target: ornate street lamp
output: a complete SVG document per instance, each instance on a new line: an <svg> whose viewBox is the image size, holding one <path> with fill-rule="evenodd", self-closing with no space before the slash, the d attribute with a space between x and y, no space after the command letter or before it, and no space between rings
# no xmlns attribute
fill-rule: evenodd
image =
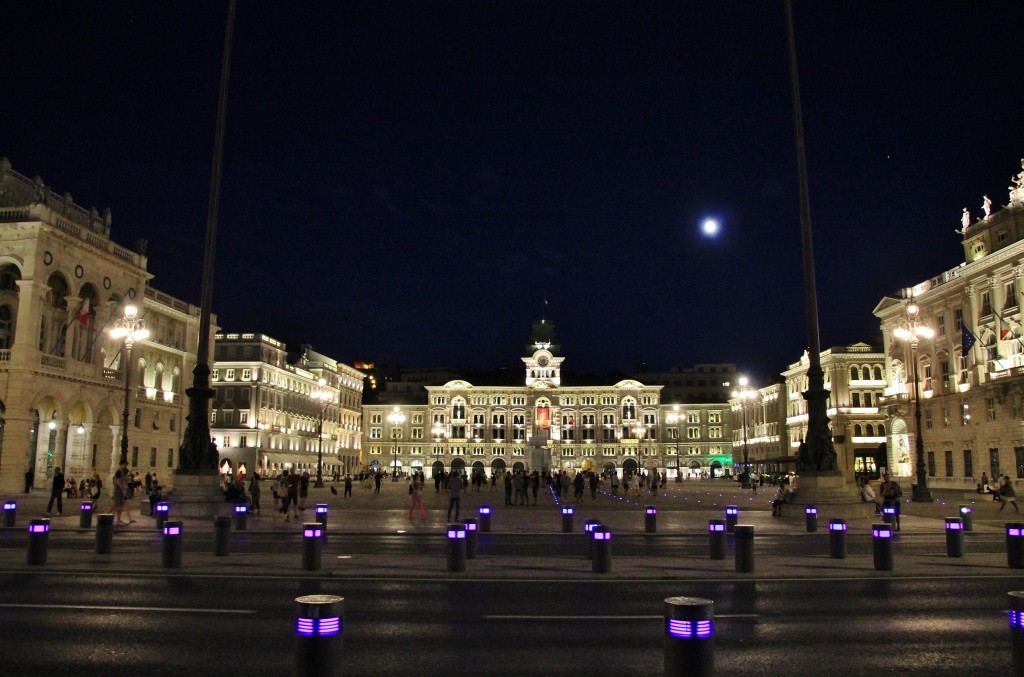
<svg viewBox="0 0 1024 677"><path fill-rule="evenodd" d="M124 309L124 316L115 321L114 326L110 331L110 336L116 340L123 340L125 350L124 371L124 405L122 419L122 431L119 464L127 463L128 455L128 426L130 395L130 378L132 366L132 351L134 342L148 338L149 330L145 328L145 320L138 316L138 308L134 305L129 304Z"/></svg>
<svg viewBox="0 0 1024 677"><path fill-rule="evenodd" d="M405 422L406 418L397 406L393 410L387 417L387 419L391 425L391 435L393 442L393 448L392 481L397 483L398 479L398 439L395 435L394 430L396 426L400 426Z"/></svg>
<svg viewBox="0 0 1024 677"><path fill-rule="evenodd" d="M318 432L318 460L316 476L314 488L323 488L322 471L323 467L322 458L323 424L325 413L327 409L333 401L333 397L331 392L327 390L319 390L313 392L311 396L314 400L324 402L319 412L317 434ZM326 383L325 379L320 378L319 384L322 388Z"/></svg>
<svg viewBox="0 0 1024 677"><path fill-rule="evenodd" d="M899 324L894 331L894 336L910 344L913 371L916 433L915 443L916 449L916 468L917 484L913 487L912 496L912 502L932 502L933 498L927 486L927 475L924 457L924 445L922 433L917 349L920 338L930 338L934 337L934 331L920 319L920 308L911 296L905 307L905 317L899 320Z"/></svg>
<svg viewBox="0 0 1024 677"><path fill-rule="evenodd" d="M678 424L680 423L682 418L679 412L679 405L675 404L672 411L666 415L666 422L671 426L676 426L676 434L674 440L674 451L676 466L676 474L675 481L680 484L682 467L678 452L679 444L679 434L680 432Z"/></svg>
<svg viewBox="0 0 1024 677"><path fill-rule="evenodd" d="M743 440L743 464L744 472L741 477L742 488L750 488L747 423L747 401L757 397L757 391L748 385L748 380L745 376L741 376L738 381L739 385L739 389L732 391L732 397L740 400L742 422Z"/></svg>

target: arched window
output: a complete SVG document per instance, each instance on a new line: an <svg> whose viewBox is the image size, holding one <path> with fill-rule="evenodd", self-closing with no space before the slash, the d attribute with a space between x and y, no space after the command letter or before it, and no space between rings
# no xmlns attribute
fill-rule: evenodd
<svg viewBox="0 0 1024 677"><path fill-rule="evenodd" d="M460 398L453 399L452 408L452 420L459 420L457 421L465 420L466 415L465 412L465 401Z"/></svg>
<svg viewBox="0 0 1024 677"><path fill-rule="evenodd" d="M869 438L874 436L874 426L871 424L867 424L866 427L866 434Z"/></svg>
<svg viewBox="0 0 1024 677"><path fill-rule="evenodd" d="M628 399L623 401L622 410L622 420L636 420L636 402L630 399Z"/></svg>
<svg viewBox="0 0 1024 677"><path fill-rule="evenodd" d="M882 437L884 437L886 433L884 424L879 424L878 431L878 435Z"/></svg>
<svg viewBox="0 0 1024 677"><path fill-rule="evenodd" d="M854 436L859 437L863 436L862 435L862 428L860 424L855 424L854 429Z"/></svg>
<svg viewBox="0 0 1024 677"><path fill-rule="evenodd" d="M858 366L852 366L850 370L850 379L854 381L860 380L860 371Z"/></svg>
<svg viewBox="0 0 1024 677"><path fill-rule="evenodd" d="M881 366L876 366L874 369L874 380L879 381L883 381L883 370Z"/></svg>

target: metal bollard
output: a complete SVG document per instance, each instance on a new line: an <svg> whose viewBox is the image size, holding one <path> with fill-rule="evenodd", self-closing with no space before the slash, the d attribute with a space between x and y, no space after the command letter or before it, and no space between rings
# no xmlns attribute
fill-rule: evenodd
<svg viewBox="0 0 1024 677"><path fill-rule="evenodd" d="M14 527L15 525L17 508L17 503L13 501L5 501L3 505L2 520L2 527Z"/></svg>
<svg viewBox="0 0 1024 677"><path fill-rule="evenodd" d="M562 518L562 533L572 533L573 529L574 513L574 509L570 506L565 506L561 508Z"/></svg>
<svg viewBox="0 0 1024 677"><path fill-rule="evenodd" d="M945 518L946 540L946 551L948 557L963 557L964 553L964 547L963 524L961 518Z"/></svg>
<svg viewBox="0 0 1024 677"><path fill-rule="evenodd" d="M1019 675L1024 674L1024 592L1018 591L1007 592L1009 625L1011 640L1013 669L1010 674Z"/></svg>
<svg viewBox="0 0 1024 677"><path fill-rule="evenodd" d="M322 529L319 522L303 523L303 536L302 569L308 571L321 569L322 551Z"/></svg>
<svg viewBox="0 0 1024 677"><path fill-rule="evenodd" d="M213 554L216 556L225 556L229 554L230 548L231 518L228 516L219 515L214 517L215 536Z"/></svg>
<svg viewBox="0 0 1024 677"><path fill-rule="evenodd" d="M709 545L710 559L717 560L721 560L726 558L726 520L720 519L709 519Z"/></svg>
<svg viewBox="0 0 1024 677"><path fill-rule="evenodd" d="M476 518L465 518L463 521L466 533L466 559L474 559L477 557L478 533L478 523Z"/></svg>
<svg viewBox="0 0 1024 677"><path fill-rule="evenodd" d="M883 522L887 524L895 524L895 518L896 508L892 506L886 506L882 508L883 518Z"/></svg>
<svg viewBox="0 0 1024 677"><path fill-rule="evenodd" d="M162 556L162 563L165 568L177 568L181 566L182 554L182 522L179 520L165 522L163 531Z"/></svg>
<svg viewBox="0 0 1024 677"><path fill-rule="evenodd" d="M50 526L50 520L46 518L31 519L28 529L28 534L27 565L45 565L47 558L48 533Z"/></svg>
<svg viewBox="0 0 1024 677"><path fill-rule="evenodd" d="M601 525L601 521L592 519L584 522L584 535L586 542L586 548L587 552L586 556L588 560L592 560L594 548L593 543L593 530L597 527Z"/></svg>
<svg viewBox="0 0 1024 677"><path fill-rule="evenodd" d="M1024 568L1024 523L1006 523L1006 546L1008 566L1011 568L1020 569Z"/></svg>
<svg viewBox="0 0 1024 677"><path fill-rule="evenodd" d="M733 533L738 520L738 516L739 510L737 506L727 506L725 511L726 515L726 533Z"/></svg>
<svg viewBox="0 0 1024 677"><path fill-rule="evenodd" d="M972 508L967 505L960 505L958 508L958 512L963 522L963 531L973 531L973 523Z"/></svg>
<svg viewBox="0 0 1024 677"><path fill-rule="evenodd" d="M79 527L85 529L91 528L92 524L92 518L94 510L94 504L90 501L85 501L80 504L80 522Z"/></svg>
<svg viewBox="0 0 1024 677"><path fill-rule="evenodd" d="M736 525L735 530L735 571L742 573L752 573L754 570L754 526L750 525Z"/></svg>
<svg viewBox="0 0 1024 677"><path fill-rule="evenodd" d="M807 532L817 532L818 516L818 511L817 506L809 505L805 507L805 524Z"/></svg>
<svg viewBox="0 0 1024 677"><path fill-rule="evenodd" d="M709 677L714 674L714 637L713 601L707 599L683 597L672 597L664 600L665 629L664 646L664 673L666 677Z"/></svg>
<svg viewBox="0 0 1024 677"><path fill-rule="evenodd" d="M601 526L596 526L592 532L592 536L594 543L594 550L592 562L592 573L610 573L611 569L611 532L607 527Z"/></svg>
<svg viewBox="0 0 1024 677"><path fill-rule="evenodd" d="M247 529L248 506L244 504L236 504L233 506L234 526L235 530L240 531L246 531Z"/></svg>
<svg viewBox="0 0 1024 677"><path fill-rule="evenodd" d="M656 533L657 529L657 509L653 506L645 506L645 533Z"/></svg>
<svg viewBox="0 0 1024 677"><path fill-rule="evenodd" d="M154 509L157 530L162 533L165 524L169 516L169 504L165 502L158 502Z"/></svg>
<svg viewBox="0 0 1024 677"><path fill-rule="evenodd" d="M891 571L893 567L892 538L892 527L888 524L872 524L874 569L880 571Z"/></svg>
<svg viewBox="0 0 1024 677"><path fill-rule="evenodd" d="M114 514L97 514L95 537L95 550L96 554L112 554L112 549L114 529Z"/></svg>
<svg viewBox="0 0 1024 677"><path fill-rule="evenodd" d="M847 524L845 520L841 519L831 519L829 522L829 553L831 558L838 559L842 559L846 558L847 552Z"/></svg>
<svg viewBox="0 0 1024 677"><path fill-rule="evenodd" d="M447 571L452 572L463 572L466 568L467 551L466 544L466 530L464 524L450 524L447 528Z"/></svg>
<svg viewBox="0 0 1024 677"><path fill-rule="evenodd" d="M343 649L342 632L344 628L344 598L328 595L312 595L296 598L296 615L294 651L294 674L306 677L340 677L343 673Z"/></svg>
<svg viewBox="0 0 1024 677"><path fill-rule="evenodd" d="M324 503L317 503L315 509L316 519L321 524L324 531L326 532L328 519L328 504Z"/></svg>
<svg viewBox="0 0 1024 677"><path fill-rule="evenodd" d="M486 505L481 505L478 512L479 516L479 531L483 533L489 533L491 530L491 515L492 511L490 506Z"/></svg>

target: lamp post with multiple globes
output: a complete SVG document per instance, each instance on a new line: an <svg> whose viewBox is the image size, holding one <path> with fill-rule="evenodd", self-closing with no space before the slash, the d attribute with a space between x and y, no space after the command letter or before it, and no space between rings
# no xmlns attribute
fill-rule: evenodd
<svg viewBox="0 0 1024 677"><path fill-rule="evenodd" d="M315 488L323 488L322 469L323 471L322 452L323 430L323 424L325 413L333 400L332 393L328 390L322 389L313 392L311 396L316 401L323 402L319 412L317 433L318 435L318 459L316 477L314 485ZM325 379L321 378L318 385L322 388L326 383Z"/></svg>
<svg viewBox="0 0 1024 677"><path fill-rule="evenodd" d="M743 472L741 476L742 484L743 488L750 488L748 443L747 420L747 401L757 397L757 391L749 386L748 380L745 376L741 376L738 381L739 387L732 392L732 396L740 400L741 414L741 422L743 434Z"/></svg>
<svg viewBox="0 0 1024 677"><path fill-rule="evenodd" d="M399 451L398 446L398 438L395 434L395 428L401 425L405 422L406 418L398 407L394 407L393 411L387 415L387 419L391 425L391 435L393 447L392 482L398 482L398 455Z"/></svg>
<svg viewBox="0 0 1024 677"><path fill-rule="evenodd" d="M124 406L122 414L122 433L120 445L120 464L127 463L128 455L128 425L130 398L130 378L132 366L131 358L133 346L136 341L147 339L150 331L145 327L145 320L138 316L138 307L130 304L124 307L124 316L116 320L113 327L110 331L110 336L117 340L123 340L125 350L124 369Z"/></svg>
<svg viewBox="0 0 1024 677"><path fill-rule="evenodd" d="M927 486L927 474L924 456L924 446L922 433L917 350L920 338L930 338L934 337L934 331L920 319L920 307L911 296L904 309L904 317L900 319L898 325L894 331L894 335L910 345L913 372L915 408L914 412L916 427L915 445L916 449L916 476L917 482L912 491L912 502L932 502L933 498Z"/></svg>

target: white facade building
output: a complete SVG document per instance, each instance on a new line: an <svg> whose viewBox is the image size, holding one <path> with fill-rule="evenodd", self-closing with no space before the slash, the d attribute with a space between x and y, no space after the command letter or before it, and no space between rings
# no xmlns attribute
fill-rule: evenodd
<svg viewBox="0 0 1024 677"><path fill-rule="evenodd" d="M111 216L77 206L69 194L57 195L38 178L30 179L15 172L5 158L0 161L0 375L0 410L3 416L0 443L0 492L23 491L30 470L35 488L48 487L56 466L75 481L97 474L107 482L119 458L125 397L125 368L131 376L128 397L128 463L136 473L158 472L165 485L177 463L187 409L184 393L195 365L200 309L150 288L146 254L121 247L110 239ZM135 344L130 365L124 364L121 342L111 338L109 332L128 304L137 306L150 331L149 337Z"/></svg>

